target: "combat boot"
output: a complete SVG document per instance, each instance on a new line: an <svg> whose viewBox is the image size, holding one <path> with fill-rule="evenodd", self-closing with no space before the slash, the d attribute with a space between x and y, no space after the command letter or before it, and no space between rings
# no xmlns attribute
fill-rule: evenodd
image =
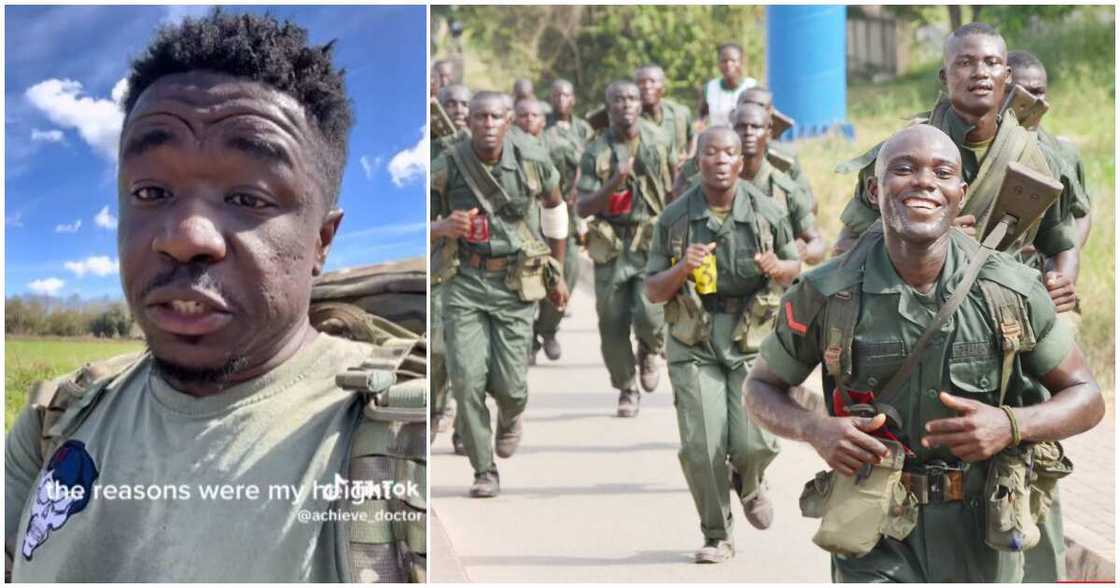
<svg viewBox="0 0 1120 588"><path fill-rule="evenodd" d="M640 395L636 389L630 389L626 390L622 390L619 397L617 411L617 416L625 418L638 416L639 411Z"/></svg>
<svg viewBox="0 0 1120 588"><path fill-rule="evenodd" d="M694 554L694 559L695 563L721 563L730 559L734 556L735 552L733 544L726 540L710 539L706 539L704 546Z"/></svg>
<svg viewBox="0 0 1120 588"><path fill-rule="evenodd" d="M552 361L560 360L562 350L557 338L554 336L550 337L544 338L543 343L543 349L547 358Z"/></svg>
<svg viewBox="0 0 1120 588"><path fill-rule="evenodd" d="M451 441L453 446L453 450L456 455L466 456L467 452L465 446L465 444L459 432L455 431L452 435Z"/></svg>
<svg viewBox="0 0 1120 588"><path fill-rule="evenodd" d="M495 453L502 458L509 458L516 452L522 437L523 428L522 425L522 415L518 415L513 421L508 430L506 430L499 426L496 436L495 443Z"/></svg>
<svg viewBox="0 0 1120 588"><path fill-rule="evenodd" d="M651 392L655 390L658 384L660 373L658 367L657 354L648 352L644 350L639 350L639 355L638 360L641 386L647 392Z"/></svg>
<svg viewBox="0 0 1120 588"><path fill-rule="evenodd" d="M743 506L744 512L747 519L750 524L757 529L764 530L770 527L772 523L774 513L772 503L766 493L767 487L763 483L752 498L741 501Z"/></svg>
<svg viewBox="0 0 1120 588"><path fill-rule="evenodd" d="M500 492L500 483L497 471L492 471L475 474L474 481L470 489L470 496L474 498L488 498L498 496Z"/></svg>

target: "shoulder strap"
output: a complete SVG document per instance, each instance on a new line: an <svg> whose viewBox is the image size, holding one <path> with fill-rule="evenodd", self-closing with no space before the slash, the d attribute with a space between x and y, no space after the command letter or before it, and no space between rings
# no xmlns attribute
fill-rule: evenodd
<svg viewBox="0 0 1120 588"><path fill-rule="evenodd" d="M852 407L854 403L849 393L848 383L852 374L851 348L853 343L855 327L858 321L861 296L861 288L857 286L836 292L827 298L824 325L826 329L825 338L826 347L823 354L824 364L827 372L833 379L841 394L845 406Z"/></svg>
<svg viewBox="0 0 1120 588"><path fill-rule="evenodd" d="M448 152L461 172L468 186L488 215L493 216L496 208L489 198L496 197L503 203L509 203L511 199L501 186L481 164L471 150L470 141L462 141L455 144ZM507 142L505 148L512 147L512 142Z"/></svg>
<svg viewBox="0 0 1120 588"><path fill-rule="evenodd" d="M1003 404L1012 370L1014 357L1017 353L1032 350L1036 344L1036 339L1020 295L1014 291L998 283L987 280L980 280L979 284L995 328L1000 338L1003 355L999 393L999 404Z"/></svg>
<svg viewBox="0 0 1120 588"><path fill-rule="evenodd" d="M903 383L921 360L925 348L936 332L955 311L967 296L987 259L994 251L994 247L1000 243L1008 228L1008 221L1002 218L997 226L981 245L964 271L963 276L952 295L940 309L921 335L903 364L887 383L875 401L876 408L885 413L895 426L902 426L901 417L891 404Z"/></svg>
<svg viewBox="0 0 1120 588"><path fill-rule="evenodd" d="M1018 125L1013 112L1009 111L1002 114L1003 118L993 142L983 160L970 188L970 196L962 207L961 214L973 214L976 218L977 234L984 234L989 221L998 219L989 219L1006 172L1008 164L1021 158L1032 140L1030 133Z"/></svg>
<svg viewBox="0 0 1120 588"><path fill-rule="evenodd" d="M421 340L396 339L375 347L365 362L335 377L338 386L361 394L364 402L363 410L354 432L350 450L349 481L370 489L371 495L359 504L346 501L349 510L362 512L366 516L353 518L347 530L346 557L354 582L424 582L426 578L426 399L428 388L426 376L425 346Z"/></svg>

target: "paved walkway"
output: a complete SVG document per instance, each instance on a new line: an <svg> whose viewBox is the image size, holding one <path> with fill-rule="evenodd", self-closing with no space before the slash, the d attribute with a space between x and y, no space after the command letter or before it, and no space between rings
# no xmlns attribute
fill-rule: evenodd
<svg viewBox="0 0 1120 588"><path fill-rule="evenodd" d="M659 389L643 396L640 416L632 420L613 417L617 400L600 357L592 292L583 283L572 298L573 315L561 326L562 359L530 368L530 396L523 443L514 458L499 461L503 495L486 501L466 497L473 475L467 459L453 454L448 435L441 435L430 450L433 517L432 581L519 582L577 581L590 582L829 582L828 554L810 542L818 521L800 517L796 501L804 482L825 464L808 445L783 440L781 453L767 472L775 505L775 523L769 531L754 530L736 508L736 559L724 564L703 566L690 563L692 552L702 544L698 518L677 460L679 438L667 374L663 372ZM1068 534L1097 550L1114 553L1114 427L1101 427L1069 444L1068 450L1078 469L1061 484ZM437 547L449 544L451 555L436 553Z"/></svg>

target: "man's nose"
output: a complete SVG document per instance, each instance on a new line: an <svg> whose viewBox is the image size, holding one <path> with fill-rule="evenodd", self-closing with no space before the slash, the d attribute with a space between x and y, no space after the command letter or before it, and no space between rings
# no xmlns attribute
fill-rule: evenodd
<svg viewBox="0 0 1120 588"><path fill-rule="evenodd" d="M201 203L184 203L171 212L163 229L153 241L153 250L157 253L167 256L183 264L198 262L214 263L223 259L227 252L225 240L213 218L207 213L205 205Z"/></svg>
<svg viewBox="0 0 1120 588"><path fill-rule="evenodd" d="M924 168L919 168L912 176L914 186L922 189L929 190L933 189L936 183L936 176L932 169Z"/></svg>

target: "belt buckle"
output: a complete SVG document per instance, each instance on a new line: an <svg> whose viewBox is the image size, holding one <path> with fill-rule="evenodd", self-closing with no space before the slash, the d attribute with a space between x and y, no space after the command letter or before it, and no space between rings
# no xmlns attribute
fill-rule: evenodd
<svg viewBox="0 0 1120 588"><path fill-rule="evenodd" d="M935 460L926 465L927 489L930 502L944 502L947 477L947 472L957 468L950 467L946 462L939 460Z"/></svg>

